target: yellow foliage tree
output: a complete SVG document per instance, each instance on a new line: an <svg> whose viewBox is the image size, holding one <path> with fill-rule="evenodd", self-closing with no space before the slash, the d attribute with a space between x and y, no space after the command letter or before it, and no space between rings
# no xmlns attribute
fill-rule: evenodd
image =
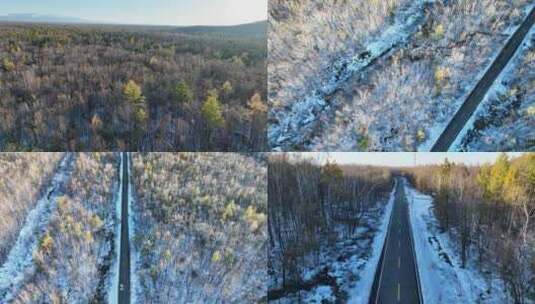
<svg viewBox="0 0 535 304"><path fill-rule="evenodd" d="M126 99L130 102L135 104L140 103L144 101L144 96L143 98L141 87L137 85L135 81L131 80L129 80L127 84L123 87L123 93Z"/></svg>
<svg viewBox="0 0 535 304"><path fill-rule="evenodd" d="M7 72L10 72L14 70L15 69L15 65L12 61L7 58L4 58L2 61L2 65L3 69Z"/></svg>
<svg viewBox="0 0 535 304"><path fill-rule="evenodd" d="M47 232L43 237L41 240L40 245L41 251L47 254L50 254L54 244L54 241L50 234Z"/></svg>
<svg viewBox="0 0 535 304"><path fill-rule="evenodd" d="M219 263L217 262L221 261L221 257L222 258L221 254L219 250L217 250L213 253L212 258L212 262L215 263Z"/></svg>
<svg viewBox="0 0 535 304"><path fill-rule="evenodd" d="M221 106L218 97L217 91L211 91L208 96L201 109L202 116L207 123L210 128L221 127L224 125L225 121L222 115Z"/></svg>

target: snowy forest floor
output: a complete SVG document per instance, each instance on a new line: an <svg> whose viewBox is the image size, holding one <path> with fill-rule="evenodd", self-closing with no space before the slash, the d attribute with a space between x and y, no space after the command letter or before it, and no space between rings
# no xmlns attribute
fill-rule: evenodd
<svg viewBox="0 0 535 304"><path fill-rule="evenodd" d="M507 303L508 299L501 282L491 271L480 268L475 260L469 260L466 267L462 269L460 259L456 245L451 240L447 232L442 229L433 213L433 198L416 190L405 180L405 190L409 206L410 221L414 235L414 240L423 297L425 303Z"/></svg>
<svg viewBox="0 0 535 304"><path fill-rule="evenodd" d="M305 256L300 271L302 283L281 289L271 288L268 293L268 299L270 303L285 304L300 301L304 303L367 303L373 283L374 274L379 260L386 235L394 198L395 185L387 201L380 202L375 208L370 208L363 218L361 223L349 237L342 237L348 233L347 225L335 224L337 234L335 244L322 244L317 261L311 256ZM276 276L272 274L272 278L282 276Z"/></svg>
<svg viewBox="0 0 535 304"><path fill-rule="evenodd" d="M66 182L72 172L73 160L72 155L65 155L58 168L49 186L35 207L27 216L25 223L20 232L17 241L10 251L6 261L0 268L0 302L5 303L12 299L13 294L16 294L26 278L28 273L35 272L35 266L33 262L33 253L39 245L48 223L56 207L57 199L64 193Z"/></svg>

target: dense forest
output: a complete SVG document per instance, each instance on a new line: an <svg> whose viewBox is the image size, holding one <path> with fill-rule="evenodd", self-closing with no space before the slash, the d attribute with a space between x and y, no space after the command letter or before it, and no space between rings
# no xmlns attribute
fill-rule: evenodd
<svg viewBox="0 0 535 304"><path fill-rule="evenodd" d="M0 188L2 191L0 198L0 265L4 263L9 250L14 243L28 213L35 205L38 198L45 190L53 173L56 169L58 162L61 157L61 153L34 154L18 153L4 153L0 159ZM12 202L17 202L17 204L12 204Z"/></svg>
<svg viewBox="0 0 535 304"><path fill-rule="evenodd" d="M408 173L412 182L420 191L431 194L434 198L434 213L440 224L442 230L454 240L463 268L471 261L476 263L485 273L497 273L503 282L514 303L524 303L528 297L535 300L535 154L527 154L521 157L510 159L503 153L494 164L489 164L479 167L470 167L453 163L448 161L439 166L429 166L412 168Z"/></svg>
<svg viewBox="0 0 535 304"><path fill-rule="evenodd" d="M270 30L268 35L269 55L268 61L269 113L268 137L272 148L278 150L321 151L420 151L429 150L510 36L523 21L532 7L533 1L521 0L447 0L442 1L390 0L386 1L370 0L341 1L337 0L270 0L269 15ZM525 109L507 120L530 122L530 112ZM503 99L525 94L513 86L505 90ZM525 137L529 128L515 130L517 138ZM494 124L506 119L505 114L499 118L487 117ZM505 139L512 130L500 130ZM520 145L529 140L519 139ZM500 108L505 101L499 100ZM505 110L510 113L511 105Z"/></svg>
<svg viewBox="0 0 535 304"><path fill-rule="evenodd" d="M267 276L266 268L267 238L267 186L265 161L262 157L223 153L196 153L156 154L135 154L133 161L133 173L135 200L133 211L135 224L133 244L136 253L135 272L137 277L133 292L140 303L257 303L265 301Z"/></svg>
<svg viewBox="0 0 535 304"><path fill-rule="evenodd" d="M353 166L340 166L334 163L318 165L307 159L293 159L285 155L275 155L270 158L268 178L270 255L268 265L270 280L268 297L270 301L306 301L307 297L306 293L322 285L328 285L338 301L347 301L349 290L358 278L358 270L354 259L366 259L377 228L376 224L381 218L389 193L392 189L393 181L389 172L380 168ZM336 268L337 262L340 267Z"/></svg>
<svg viewBox="0 0 535 304"><path fill-rule="evenodd" d="M115 219L115 209L112 204L116 186L114 182L117 178L117 158L110 153L106 154L80 154L75 161L72 177L66 185L65 194L57 199L57 208L51 215L50 221L40 241L39 247L33 255L36 271L18 294L14 303L23 303L36 302L40 303L73 302L89 303L103 301L107 291L104 287L111 262L113 228L112 224Z"/></svg>
<svg viewBox="0 0 535 304"><path fill-rule="evenodd" d="M265 128L267 107L266 37L266 22L234 27L206 27L184 28L163 27L75 25L47 25L4 23L0 25L0 98L0 149L6 151L44 150L49 151L102 151L119 150L142 151L264 151L266 146Z"/></svg>
<svg viewBox="0 0 535 304"><path fill-rule="evenodd" d="M128 295L133 303L181 303L186 301L219 303L250 302L266 302L267 274L267 168L265 156L258 154L194 153L139 153L127 158L119 157L119 153L5 153L0 156L0 190L6 200L0 210L0 303L101 303L115 301L124 286L118 274L126 270L130 275L131 291ZM123 237L127 238L131 254L127 258L131 266L121 267ZM122 183L124 177L120 173L126 160L134 167L129 171L132 178L128 183ZM121 234L125 220L130 224L126 236ZM123 201L123 194L128 184L130 195ZM124 202L128 202L128 217L124 213Z"/></svg>
<svg viewBox="0 0 535 304"><path fill-rule="evenodd" d="M116 217L113 201L116 188L118 158L111 153L73 154L64 154L59 165L57 160L61 154L19 154L17 163L22 166L14 169L20 176L18 180L22 186L35 181L35 188L39 189L46 185L46 191L41 191L38 196L32 193L32 203L15 204L11 200L5 205L23 210L26 216L15 216L2 210L2 218L9 221L17 220L18 224L10 226L11 233L16 241L8 244L9 256L0 265L0 303L98 303L104 301L113 252L113 227ZM45 183L34 177L27 178L24 162L37 162L50 162L41 173ZM1 161L6 161L15 156L3 155ZM55 167L52 180L48 167ZM34 168L31 176L37 176L39 169ZM1 193L5 194L7 189L3 188ZM35 164L28 163L31 169ZM31 194L34 189L27 189Z"/></svg>

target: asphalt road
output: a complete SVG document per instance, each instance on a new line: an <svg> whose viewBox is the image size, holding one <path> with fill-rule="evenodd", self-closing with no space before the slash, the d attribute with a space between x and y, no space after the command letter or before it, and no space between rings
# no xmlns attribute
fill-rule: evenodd
<svg viewBox="0 0 535 304"><path fill-rule="evenodd" d="M119 279L118 304L130 304L130 252L128 218L128 186L129 182L128 169L129 164L127 153L123 153L123 164L122 195L121 228L120 264L119 275Z"/></svg>
<svg viewBox="0 0 535 304"><path fill-rule="evenodd" d="M447 152L457 137L477 108L496 79L511 59L529 31L535 22L535 9L534 7L524 22L509 40L496 59L479 82L445 129L432 148L430 152Z"/></svg>
<svg viewBox="0 0 535 304"><path fill-rule="evenodd" d="M411 233L408 212L408 206L404 191L404 187L402 181L398 179L391 219L387 236L380 261L375 276L370 303L399 303L416 304L420 303L419 288L411 237Z"/></svg>

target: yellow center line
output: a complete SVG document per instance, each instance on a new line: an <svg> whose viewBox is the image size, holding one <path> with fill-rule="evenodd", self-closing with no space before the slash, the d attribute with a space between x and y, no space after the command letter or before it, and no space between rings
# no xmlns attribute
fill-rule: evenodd
<svg viewBox="0 0 535 304"><path fill-rule="evenodd" d="M400 285L398 282L397 288L398 286L397 291L397 301L400 302Z"/></svg>

